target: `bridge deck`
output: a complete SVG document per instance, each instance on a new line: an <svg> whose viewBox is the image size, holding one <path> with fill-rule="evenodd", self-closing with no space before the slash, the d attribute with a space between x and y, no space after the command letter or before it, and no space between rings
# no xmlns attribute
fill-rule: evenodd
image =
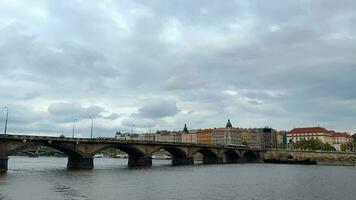
<svg viewBox="0 0 356 200"><path fill-rule="evenodd" d="M243 150L262 150L260 149L255 149L247 147L235 147L223 145L203 144L190 143L170 142L159 141L141 140L123 140L112 138L71 138L67 137L65 138L61 137L47 136L43 136L21 135L8 135L10 134L5 135L1 134L0 137L0 141L13 141L17 140L26 141L44 141L61 142L84 143L89 143L112 144L128 144L137 145L141 144L148 145L154 145L177 146L182 146L197 147L216 148L220 149Z"/></svg>

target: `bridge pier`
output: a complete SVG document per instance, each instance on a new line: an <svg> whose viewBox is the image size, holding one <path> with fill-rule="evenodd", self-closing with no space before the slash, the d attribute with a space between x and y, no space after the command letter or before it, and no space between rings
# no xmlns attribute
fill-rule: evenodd
<svg viewBox="0 0 356 200"><path fill-rule="evenodd" d="M172 160L172 165L176 166L181 165L193 165L194 163L194 157L173 157Z"/></svg>
<svg viewBox="0 0 356 200"><path fill-rule="evenodd" d="M85 158L72 157L68 157L68 161L67 166L68 169L93 169L94 165L93 160L95 159L92 157Z"/></svg>
<svg viewBox="0 0 356 200"><path fill-rule="evenodd" d="M203 164L221 164L223 163L223 159L218 157L219 158L209 157L205 157L204 155L203 160Z"/></svg>
<svg viewBox="0 0 356 200"><path fill-rule="evenodd" d="M131 167L148 167L152 166L152 157L150 156L142 156L138 157L134 156L129 156L128 162L128 166Z"/></svg>
<svg viewBox="0 0 356 200"><path fill-rule="evenodd" d="M8 157L0 157L0 173L6 173L8 168Z"/></svg>

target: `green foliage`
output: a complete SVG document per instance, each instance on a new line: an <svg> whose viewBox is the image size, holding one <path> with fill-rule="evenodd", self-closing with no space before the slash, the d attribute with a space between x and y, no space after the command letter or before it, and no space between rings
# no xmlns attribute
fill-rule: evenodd
<svg viewBox="0 0 356 200"><path fill-rule="evenodd" d="M345 151L349 149L347 144L341 144L340 149L341 147L341 151Z"/></svg>
<svg viewBox="0 0 356 200"><path fill-rule="evenodd" d="M298 141L294 144L294 148L298 149L307 150L314 150L331 151L335 151L335 150L331 145L327 143L323 143L321 140L317 139L311 139L307 140L302 140Z"/></svg>

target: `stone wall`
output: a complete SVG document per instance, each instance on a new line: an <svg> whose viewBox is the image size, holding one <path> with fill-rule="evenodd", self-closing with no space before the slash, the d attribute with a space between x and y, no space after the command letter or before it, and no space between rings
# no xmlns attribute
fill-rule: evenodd
<svg viewBox="0 0 356 200"><path fill-rule="evenodd" d="M329 152L307 151L301 151L281 150L268 150L263 153L263 159L280 159L282 160L287 159L304 160L308 159L317 162L317 164L321 164L342 165L356 165L356 153L340 152Z"/></svg>

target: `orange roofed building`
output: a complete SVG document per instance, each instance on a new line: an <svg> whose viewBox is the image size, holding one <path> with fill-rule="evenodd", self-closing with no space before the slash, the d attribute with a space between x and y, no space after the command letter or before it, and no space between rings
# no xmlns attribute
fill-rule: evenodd
<svg viewBox="0 0 356 200"><path fill-rule="evenodd" d="M213 129L200 129L196 131L197 143L200 144L212 144L212 135Z"/></svg>
<svg viewBox="0 0 356 200"><path fill-rule="evenodd" d="M331 145L333 144L333 132L321 127L308 127L304 128L295 128L288 133L287 136L287 140L288 142L292 141L293 142L297 142L301 140L319 139L320 140L324 143L327 143Z"/></svg>
<svg viewBox="0 0 356 200"><path fill-rule="evenodd" d="M308 127L304 128L295 128L288 133L287 135L287 139L288 143L292 142L296 142L302 140L318 139L322 141L323 143L327 143L333 146L337 151L341 151L341 144L343 144L348 143L352 141L352 137L349 135L350 134L331 131L321 127Z"/></svg>

